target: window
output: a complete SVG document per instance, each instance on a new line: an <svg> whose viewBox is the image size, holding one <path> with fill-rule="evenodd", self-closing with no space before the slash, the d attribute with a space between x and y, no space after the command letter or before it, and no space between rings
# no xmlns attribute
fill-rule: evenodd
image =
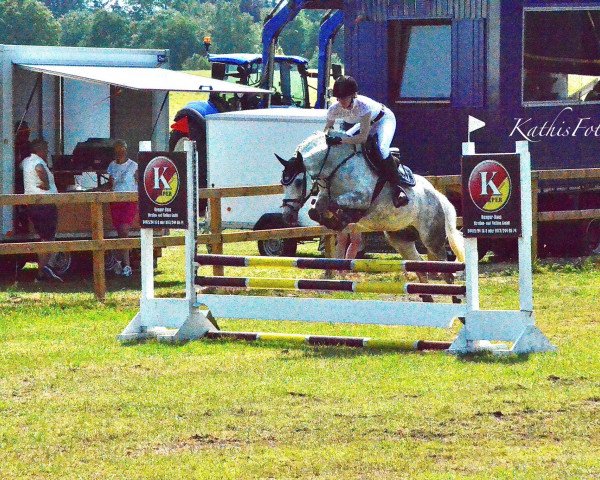
<svg viewBox="0 0 600 480"><path fill-rule="evenodd" d="M275 92L271 99L272 105L279 105L305 107L306 97L305 84L304 77L301 71L304 67L290 62L275 62L273 85Z"/></svg>
<svg viewBox="0 0 600 480"><path fill-rule="evenodd" d="M523 77L523 102L542 102L568 104L590 101L600 101L600 10L591 10L537 11L526 11L524 18Z"/></svg>
<svg viewBox="0 0 600 480"><path fill-rule="evenodd" d="M450 100L452 80L451 75L452 68L451 49L452 41L451 24L418 24L396 21L390 23L390 84L392 101L446 101Z"/></svg>

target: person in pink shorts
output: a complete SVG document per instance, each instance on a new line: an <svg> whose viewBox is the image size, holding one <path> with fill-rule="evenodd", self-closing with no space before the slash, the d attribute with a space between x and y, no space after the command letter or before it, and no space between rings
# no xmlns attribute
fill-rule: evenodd
<svg viewBox="0 0 600 480"><path fill-rule="evenodd" d="M123 140L116 140L114 147L115 158L109 165L107 171L110 177L106 188L116 192L137 192L138 172L137 163L127 157L127 143ZM128 237L137 214L137 202L117 202L110 204L110 208L113 226L117 231L119 237L124 238ZM128 277L132 275L129 250L121 250L120 258L117 262L114 270L116 274Z"/></svg>

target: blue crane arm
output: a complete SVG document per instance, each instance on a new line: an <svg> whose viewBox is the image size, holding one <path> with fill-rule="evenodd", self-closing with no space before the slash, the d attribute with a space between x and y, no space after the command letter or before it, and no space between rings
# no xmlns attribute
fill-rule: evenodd
<svg viewBox="0 0 600 480"><path fill-rule="evenodd" d="M261 85L265 88L271 89L273 80L273 67L275 52L275 47L279 36L284 27L295 18L307 2L306 0L281 0L265 20L263 28L262 39L263 50L262 63L263 64Z"/></svg>
<svg viewBox="0 0 600 480"><path fill-rule="evenodd" d="M319 31L318 71L317 98L315 108L326 108L327 91L329 84L329 76L331 69L331 64L332 44L336 36L343 24L343 12L340 10L335 11L331 10L322 19Z"/></svg>

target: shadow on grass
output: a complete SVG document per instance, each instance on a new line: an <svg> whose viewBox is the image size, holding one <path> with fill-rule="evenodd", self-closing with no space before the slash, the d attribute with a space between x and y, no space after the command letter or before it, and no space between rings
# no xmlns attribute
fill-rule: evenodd
<svg viewBox="0 0 600 480"><path fill-rule="evenodd" d="M514 365L524 363L529 360L529 354L523 354L519 355L513 354L503 354L495 355L490 352L480 352L482 353L460 355L456 355L458 360L467 363L494 364Z"/></svg>
<svg viewBox="0 0 600 480"><path fill-rule="evenodd" d="M182 343L162 343L158 342L154 339L149 339L140 341L124 342L121 346L128 347L153 344L178 350L184 348L189 344L196 343L207 345L211 344L235 347L250 348L260 350L277 350L284 354L294 351L298 351L302 352L304 357L309 358L353 358L361 356L407 355L416 354L422 355L433 354L442 354L442 352L408 350L388 348L366 348L342 346L314 346L307 344L299 344L282 341L252 341L220 339L218 340L205 338ZM283 357L282 360L287 361L297 361L299 357Z"/></svg>
<svg viewBox="0 0 600 480"><path fill-rule="evenodd" d="M42 281L36 281L37 269L26 269L18 272L17 275L6 276L0 277L0 290L8 292L20 293L87 293L94 294L94 283L92 274L83 273L79 274L71 274L63 278L63 282L46 280ZM113 275L107 275L106 280L107 292L120 291L125 291L138 292L140 289L140 279L138 274L131 277L117 277ZM175 286L178 282L173 282Z"/></svg>
<svg viewBox="0 0 600 480"><path fill-rule="evenodd" d="M160 343L153 339L137 342L131 342L123 343L123 346L129 347L144 344L154 344L174 349L180 349L191 343L197 343L223 345L234 347L239 346L246 348L265 350L278 350L285 354L294 351L301 351L304 357L315 358L353 358L361 356L418 355L451 355L444 351L421 351L405 349L383 348L371 348L351 347L339 345L323 346L314 346L307 344L299 344L283 341L251 341L220 339L216 340L205 338L177 344ZM515 355L511 354L496 355L490 352L482 352L477 354L452 355L459 362L478 364L517 365L529 361L530 354ZM284 357L280 360L289 361L297 361L298 357Z"/></svg>

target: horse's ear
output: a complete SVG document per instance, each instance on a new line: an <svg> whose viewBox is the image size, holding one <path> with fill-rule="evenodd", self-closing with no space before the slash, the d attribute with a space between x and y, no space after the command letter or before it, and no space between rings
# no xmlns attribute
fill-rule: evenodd
<svg viewBox="0 0 600 480"><path fill-rule="evenodd" d="M289 162L285 160L278 155L276 153L275 155L277 159L282 165L284 168L287 167L288 163Z"/></svg>
<svg viewBox="0 0 600 480"><path fill-rule="evenodd" d="M298 151L296 156L295 161L297 163L302 164L304 163L303 160L302 154Z"/></svg>

